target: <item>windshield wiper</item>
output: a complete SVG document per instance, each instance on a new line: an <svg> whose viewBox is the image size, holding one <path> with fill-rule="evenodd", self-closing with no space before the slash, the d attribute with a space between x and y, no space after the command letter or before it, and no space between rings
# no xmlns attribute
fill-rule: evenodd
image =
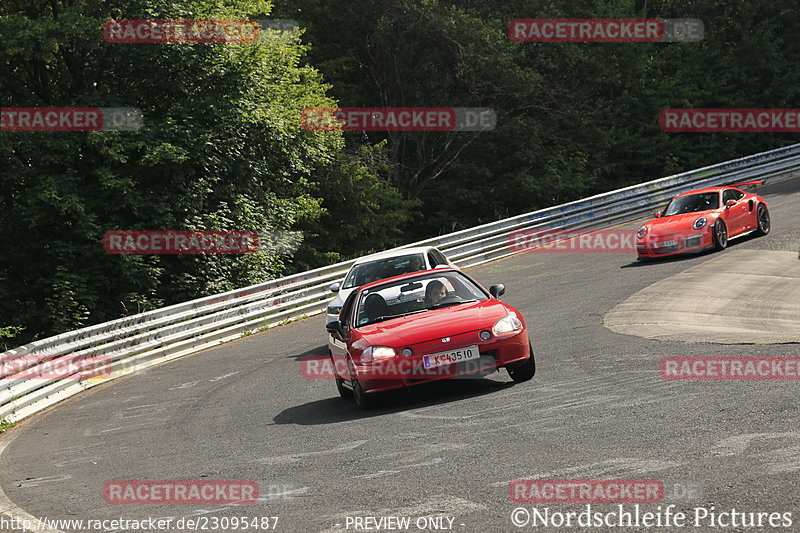
<svg viewBox="0 0 800 533"><path fill-rule="evenodd" d="M434 305L429 309L438 309L450 306L463 304L465 303L469 303L477 301L476 299L469 299L471 300L466 300L454 302L448 302Z"/></svg>
<svg viewBox="0 0 800 533"><path fill-rule="evenodd" d="M423 310L410 311L412 312L398 314L394 315L383 315L378 317L373 321L369 323L371 324L389 319L396 318L406 316L419 313L428 311L430 309L421 309Z"/></svg>

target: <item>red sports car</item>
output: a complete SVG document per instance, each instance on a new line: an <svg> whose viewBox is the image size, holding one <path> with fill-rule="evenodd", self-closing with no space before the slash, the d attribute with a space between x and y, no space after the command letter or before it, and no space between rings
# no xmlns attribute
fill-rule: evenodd
<svg viewBox="0 0 800 533"><path fill-rule="evenodd" d="M637 233L637 253L640 260L662 257L714 248L720 250L727 246L729 239L753 232L759 235L766 235L770 230L770 217L768 207L764 199L756 193L745 193L740 187L763 184L762 180L727 186L718 186L686 192L673 198L662 212L655 212L656 218L642 226Z"/></svg>
<svg viewBox="0 0 800 533"><path fill-rule="evenodd" d="M365 409L369 407L370 393L399 388L436 380L458 377L481 377L504 366L515 383L529 380L535 375L535 363L524 320L518 311L497 299L504 291L504 285L493 285L488 291L467 275L455 269L438 269L401 275L361 286L346 299L337 320L327 324L333 339L330 347L336 385L342 397L354 397L358 407Z"/></svg>

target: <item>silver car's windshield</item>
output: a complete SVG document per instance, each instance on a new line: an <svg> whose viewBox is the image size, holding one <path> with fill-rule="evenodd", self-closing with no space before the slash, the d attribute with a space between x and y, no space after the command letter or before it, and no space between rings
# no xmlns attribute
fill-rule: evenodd
<svg viewBox="0 0 800 533"><path fill-rule="evenodd" d="M425 260L423 254L410 254L400 256L392 257L359 264L352 269L347 276L342 287L346 289L360 286L372 282L407 273L415 272L426 269Z"/></svg>

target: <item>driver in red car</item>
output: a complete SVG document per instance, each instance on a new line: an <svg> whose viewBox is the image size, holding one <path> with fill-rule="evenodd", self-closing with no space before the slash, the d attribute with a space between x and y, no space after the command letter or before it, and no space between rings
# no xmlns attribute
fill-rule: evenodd
<svg viewBox="0 0 800 533"><path fill-rule="evenodd" d="M438 280L433 280L427 285L425 298L427 306L434 306L447 297L448 293L444 284Z"/></svg>

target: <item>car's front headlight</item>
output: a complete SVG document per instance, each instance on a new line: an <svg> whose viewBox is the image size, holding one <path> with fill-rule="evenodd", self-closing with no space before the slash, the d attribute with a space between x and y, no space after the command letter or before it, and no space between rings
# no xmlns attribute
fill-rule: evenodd
<svg viewBox="0 0 800 533"><path fill-rule="evenodd" d="M697 230L701 229L706 226L707 221L706 217L699 217L698 219L693 222L692 229Z"/></svg>
<svg viewBox="0 0 800 533"><path fill-rule="evenodd" d="M641 239L642 238L646 235L648 231L648 227L646 226L641 226L637 232L637 238Z"/></svg>
<svg viewBox="0 0 800 533"><path fill-rule="evenodd" d="M369 363L389 359L396 356L396 352L393 348L386 346L371 346L362 351L361 362L364 363Z"/></svg>
<svg viewBox="0 0 800 533"><path fill-rule="evenodd" d="M522 323L517 316L512 314L505 317L496 322L492 329L492 331L495 336L499 336L522 330L523 326Z"/></svg>
<svg viewBox="0 0 800 533"><path fill-rule="evenodd" d="M334 315L338 316L341 310L341 306L328 306L327 309L327 314Z"/></svg>

